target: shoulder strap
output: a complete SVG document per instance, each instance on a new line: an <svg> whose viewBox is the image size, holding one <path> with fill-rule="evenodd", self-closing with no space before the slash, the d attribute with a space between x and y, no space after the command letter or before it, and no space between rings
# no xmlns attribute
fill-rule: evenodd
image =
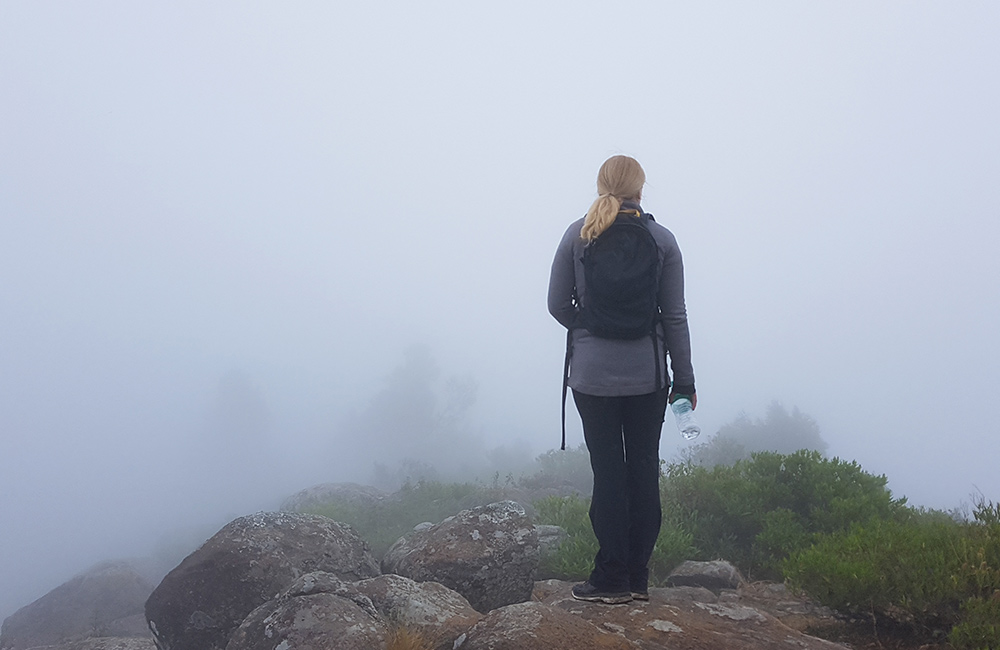
<svg viewBox="0 0 1000 650"><path fill-rule="evenodd" d="M572 342L573 328L567 329L567 338L563 377L562 394L562 410L561 414L562 434L561 450L566 450L566 405L568 389L568 382L572 352Z"/></svg>

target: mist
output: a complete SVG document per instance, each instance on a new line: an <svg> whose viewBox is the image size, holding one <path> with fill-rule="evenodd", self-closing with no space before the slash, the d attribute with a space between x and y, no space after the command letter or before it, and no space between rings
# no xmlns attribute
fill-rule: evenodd
<svg viewBox="0 0 1000 650"><path fill-rule="evenodd" d="M0 4L0 620L98 560L187 550L238 514L277 507L285 496L321 481L365 481L411 456L439 460L445 476L473 476L495 458L526 459L557 446L564 332L544 309L549 267L559 237L594 199L596 170L610 154L632 154L647 170L643 206L676 235L683 253L701 425L708 435L743 413L758 416L774 400L814 418L831 455L856 460L914 505L954 509L976 492L1000 501L994 392L1000 385L1000 260L1000 7L989 3L837 2L551 4L376 3L347 7L326 4L52 2ZM667 422L660 455L675 458L683 443ZM570 404L569 445L583 441Z"/></svg>

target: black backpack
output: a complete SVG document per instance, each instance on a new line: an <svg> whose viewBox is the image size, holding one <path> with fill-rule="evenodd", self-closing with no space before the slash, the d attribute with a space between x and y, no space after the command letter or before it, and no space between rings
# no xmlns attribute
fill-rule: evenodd
<svg viewBox="0 0 1000 650"><path fill-rule="evenodd" d="M585 247L582 259L587 300L580 306L578 326L586 329L596 336L604 338L633 340L647 336L651 337L656 363L656 386L661 382L659 348L656 333L656 325L660 312L658 300L660 268L659 249L643 218L624 211L616 217L615 222ZM567 333L567 348L564 366L562 421L563 434L562 449L565 449L565 406L572 349L572 327ZM644 215L651 221L653 215Z"/></svg>
<svg viewBox="0 0 1000 650"><path fill-rule="evenodd" d="M581 305L580 324L596 336L614 339L634 339L649 335L658 315L659 263L659 251L654 238L644 223L638 218L623 213L598 237L585 247L582 258L586 291L586 303Z"/></svg>

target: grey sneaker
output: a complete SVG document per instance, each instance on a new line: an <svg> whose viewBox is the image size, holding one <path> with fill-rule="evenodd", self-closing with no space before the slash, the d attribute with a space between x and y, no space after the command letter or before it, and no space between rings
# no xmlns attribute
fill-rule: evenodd
<svg viewBox="0 0 1000 650"><path fill-rule="evenodd" d="M575 599L590 602L601 602L607 604L621 604L630 602L633 597L629 591L615 592L602 591L595 587L589 581L574 586L572 589L572 595Z"/></svg>
<svg viewBox="0 0 1000 650"><path fill-rule="evenodd" d="M647 590L640 591L636 591L631 591L631 596L633 600L644 601L649 601L649 594Z"/></svg>

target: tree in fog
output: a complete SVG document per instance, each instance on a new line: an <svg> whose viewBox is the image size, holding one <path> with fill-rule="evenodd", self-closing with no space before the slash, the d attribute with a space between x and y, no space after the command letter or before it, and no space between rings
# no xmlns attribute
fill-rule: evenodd
<svg viewBox="0 0 1000 650"><path fill-rule="evenodd" d="M366 406L352 416L341 426L338 438L339 447L359 456L356 461L366 466L376 465L375 482L391 488L407 480L451 478L457 475L471 475L485 459L486 453L481 437L472 428L468 412L476 401L478 386L471 376L444 377L440 367L426 347L414 346L406 350L399 365L387 376L381 389L376 392Z"/></svg>
<svg viewBox="0 0 1000 650"><path fill-rule="evenodd" d="M749 458L752 453L762 451L772 451L788 455L800 449L814 450L824 453L828 446L821 436L819 427L815 420L794 407L790 413L776 400L767 407L764 418L753 420L744 413L725 425L709 440L690 449L685 455L685 459L700 465L729 465L741 459Z"/></svg>

